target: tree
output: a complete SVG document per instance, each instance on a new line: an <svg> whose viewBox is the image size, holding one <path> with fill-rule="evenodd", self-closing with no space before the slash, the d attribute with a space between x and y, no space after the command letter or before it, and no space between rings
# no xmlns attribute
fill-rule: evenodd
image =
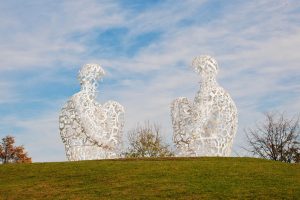
<svg viewBox="0 0 300 200"><path fill-rule="evenodd" d="M299 118L295 118L289 119L285 118L283 113L278 113L276 114L272 113L266 113L264 123L258 125L254 128L245 130L248 142L250 149L246 149L254 155L267 159L291 163L291 162L300 163L300 135Z"/></svg>
<svg viewBox="0 0 300 200"><path fill-rule="evenodd" d="M13 136L7 136L3 138L2 137L2 141L0 145L0 163L6 164L7 163L30 163L32 162L30 156L29 158L26 151L25 153L25 150L23 146L14 146L15 141Z"/></svg>
<svg viewBox="0 0 300 200"><path fill-rule="evenodd" d="M156 124L150 125L148 121L144 126L139 126L139 125L128 133L129 147L127 151L126 153L125 151L125 157L169 157L174 155L172 151L170 150L169 149L169 145L165 144L162 139L160 135L160 129Z"/></svg>

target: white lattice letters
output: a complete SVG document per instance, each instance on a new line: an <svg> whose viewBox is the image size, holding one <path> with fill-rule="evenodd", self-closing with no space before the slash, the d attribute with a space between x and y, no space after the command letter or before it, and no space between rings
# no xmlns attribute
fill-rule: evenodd
<svg viewBox="0 0 300 200"><path fill-rule="evenodd" d="M215 59L209 56L199 56L193 60L192 65L195 70L201 77L201 86L195 98L193 103L190 103L187 98L184 97L178 98L171 103L171 113L173 128L173 137L177 150L178 156L230 156L233 139L237 130L238 119L236 106L228 93L223 88L219 86L216 80L216 76L218 71L218 65Z"/></svg>
<svg viewBox="0 0 300 200"><path fill-rule="evenodd" d="M61 137L64 143L67 157L69 161L117 158L119 155L121 146L122 132L124 124L124 108L118 103L110 100L102 105L96 101L97 83L100 78L105 74L104 70L98 64L85 64L79 72L78 78L81 85L81 91L73 95L68 101L62 109L59 118L59 126Z"/></svg>

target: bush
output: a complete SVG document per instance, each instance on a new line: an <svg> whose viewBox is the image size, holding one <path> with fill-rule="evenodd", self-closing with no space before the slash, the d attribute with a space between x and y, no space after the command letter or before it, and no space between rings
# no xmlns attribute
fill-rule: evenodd
<svg viewBox="0 0 300 200"><path fill-rule="evenodd" d="M125 152L125 157L169 157L174 155L174 153L169 149L169 145L168 145L164 143L160 134L160 128L156 124L150 125L149 122L140 127L139 125L134 129L128 132L129 149Z"/></svg>

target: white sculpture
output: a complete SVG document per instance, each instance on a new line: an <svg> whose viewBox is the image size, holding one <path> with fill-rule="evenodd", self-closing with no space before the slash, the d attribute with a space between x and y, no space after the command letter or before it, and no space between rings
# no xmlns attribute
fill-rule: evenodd
<svg viewBox="0 0 300 200"><path fill-rule="evenodd" d="M70 161L82 160L105 159L116 158L119 156L121 145L122 131L124 123L124 108L118 103L113 101L109 101L102 105L96 102L96 96L97 82L105 73L103 69L98 64L85 64L79 72L78 78L81 85L81 91L73 95L68 101L62 109L59 118L59 126L61 137L64 143L67 157Z"/></svg>
<svg viewBox="0 0 300 200"><path fill-rule="evenodd" d="M187 98L183 97L174 100L171 105L171 114L174 134L173 137L177 150L177 156L230 156L233 139L237 130L238 119L236 106L228 93L223 88L219 86L216 80L218 65L215 59L209 56L199 56L193 60L192 65L195 70L201 77L201 84L200 89L196 95L193 103L190 103Z"/></svg>

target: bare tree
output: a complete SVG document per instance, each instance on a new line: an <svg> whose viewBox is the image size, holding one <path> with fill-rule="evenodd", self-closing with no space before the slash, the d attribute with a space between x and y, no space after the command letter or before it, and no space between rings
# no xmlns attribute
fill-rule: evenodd
<svg viewBox="0 0 300 200"><path fill-rule="evenodd" d="M27 152L25 152L25 150L23 146L14 146L15 141L13 136L7 136L3 138L2 137L2 141L0 145L0 163L6 164L7 163L31 163L31 159L32 158L28 157Z"/></svg>
<svg viewBox="0 0 300 200"><path fill-rule="evenodd" d="M168 145L164 143L160 134L160 128L156 124L150 125L149 122L146 123L142 126L139 125L134 129L128 132L129 147L128 149L125 153L125 157L169 157L174 155L172 151L169 149L169 145Z"/></svg>
<svg viewBox="0 0 300 200"><path fill-rule="evenodd" d="M262 158L290 163L293 162L299 163L300 159L300 135L299 118L295 118L289 119L285 118L283 113L276 113L278 114L270 113L266 113L264 123L256 125L256 127L245 130L248 142L250 149L245 149L247 150L253 153L253 154Z"/></svg>

